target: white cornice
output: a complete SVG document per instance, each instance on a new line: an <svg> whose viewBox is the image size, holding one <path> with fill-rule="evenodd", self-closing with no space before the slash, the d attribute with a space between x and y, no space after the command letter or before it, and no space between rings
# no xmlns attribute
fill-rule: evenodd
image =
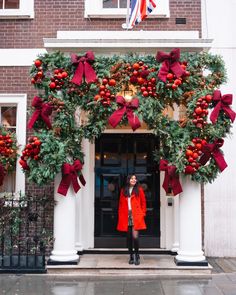
<svg viewBox="0 0 236 295"><path fill-rule="evenodd" d="M9 48L7 49L0 49L0 66L31 66L33 62L37 57L39 54L43 54L47 51L45 49L41 48Z"/></svg>
<svg viewBox="0 0 236 295"><path fill-rule="evenodd" d="M211 47L212 39L200 39L197 31L57 31L57 38L44 38L44 45L47 50L56 50L69 51L67 49L81 51L92 50L96 53L100 54L109 54L130 52L145 53L156 53L157 50L168 50L172 48L178 47L182 49L182 51L196 51L209 50Z"/></svg>

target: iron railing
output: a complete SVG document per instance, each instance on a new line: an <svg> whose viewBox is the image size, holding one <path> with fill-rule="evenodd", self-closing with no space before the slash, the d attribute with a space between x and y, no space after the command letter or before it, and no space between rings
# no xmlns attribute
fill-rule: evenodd
<svg viewBox="0 0 236 295"><path fill-rule="evenodd" d="M43 197L18 197L20 198L6 196L0 197L0 272L46 272L45 263L45 257L51 246L53 238L52 237L52 216L54 202L52 196L48 196L44 195Z"/></svg>

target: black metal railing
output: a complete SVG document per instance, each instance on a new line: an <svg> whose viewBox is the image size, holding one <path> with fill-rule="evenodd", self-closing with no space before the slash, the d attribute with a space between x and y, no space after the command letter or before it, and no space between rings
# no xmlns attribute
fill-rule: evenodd
<svg viewBox="0 0 236 295"><path fill-rule="evenodd" d="M53 225L52 215L54 203L52 196L47 196L45 195L41 197L24 197L20 196L19 198L6 196L0 197L0 272L46 272L45 263L45 257L51 246L53 241L52 230L52 223Z"/></svg>

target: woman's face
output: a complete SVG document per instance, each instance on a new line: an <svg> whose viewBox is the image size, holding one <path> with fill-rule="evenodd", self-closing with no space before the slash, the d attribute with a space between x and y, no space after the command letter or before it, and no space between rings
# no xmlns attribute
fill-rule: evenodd
<svg viewBox="0 0 236 295"><path fill-rule="evenodd" d="M135 175L133 175L130 179L130 186L134 186L136 184L137 180Z"/></svg>

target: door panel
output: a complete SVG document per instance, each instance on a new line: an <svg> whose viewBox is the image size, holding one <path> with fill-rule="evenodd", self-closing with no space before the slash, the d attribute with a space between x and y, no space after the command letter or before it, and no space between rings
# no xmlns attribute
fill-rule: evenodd
<svg viewBox="0 0 236 295"><path fill-rule="evenodd" d="M158 148L158 139L150 134L103 134L95 143L95 247L104 248L113 248L126 247L126 242L125 233L121 233L116 230L117 222L117 215L119 196L120 190L124 183L128 174L135 173L145 192L147 203L147 217L146 215L147 230L140 232L140 247L145 248L158 248L160 245L160 217L159 174L155 170L152 152L154 148Z"/></svg>

